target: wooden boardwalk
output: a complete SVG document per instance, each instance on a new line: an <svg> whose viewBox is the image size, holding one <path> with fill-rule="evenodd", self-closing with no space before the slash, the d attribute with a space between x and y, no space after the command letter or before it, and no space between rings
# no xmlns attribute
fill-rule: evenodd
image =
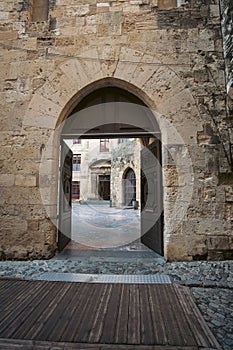
<svg viewBox="0 0 233 350"><path fill-rule="evenodd" d="M0 283L0 349L52 349L51 343L57 349L102 349L151 350L170 349L195 350L201 348L219 349L220 347L206 325L187 288L172 285L81 283L37 281L7 280L2 279Z"/></svg>

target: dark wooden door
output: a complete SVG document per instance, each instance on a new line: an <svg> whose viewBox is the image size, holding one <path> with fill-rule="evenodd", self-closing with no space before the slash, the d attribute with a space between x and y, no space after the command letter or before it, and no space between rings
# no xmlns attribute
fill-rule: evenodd
<svg viewBox="0 0 233 350"><path fill-rule="evenodd" d="M71 239L71 226L72 214L71 210L72 202L72 152L62 139L61 148L60 173L60 182L59 205L59 218L58 241L58 249L59 251L63 250L66 245L68 244Z"/></svg>
<svg viewBox="0 0 233 350"><path fill-rule="evenodd" d="M110 175L100 175L99 178L99 198L103 200L110 200Z"/></svg>
<svg viewBox="0 0 233 350"><path fill-rule="evenodd" d="M145 148L141 152L141 239L142 243L159 254L163 256L163 220L162 197L162 183L161 160L161 151L160 142L157 140Z"/></svg>
<svg viewBox="0 0 233 350"><path fill-rule="evenodd" d="M134 169L129 168L125 176L124 184L125 184L125 205L128 206L132 206L134 201L136 201L136 179L135 172L132 170Z"/></svg>

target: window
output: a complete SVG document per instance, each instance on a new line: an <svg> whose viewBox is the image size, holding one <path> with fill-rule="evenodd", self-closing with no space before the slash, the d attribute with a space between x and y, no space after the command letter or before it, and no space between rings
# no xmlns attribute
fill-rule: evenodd
<svg viewBox="0 0 233 350"><path fill-rule="evenodd" d="M46 21L48 20L49 4L49 0L31 0L31 18L32 22L39 22Z"/></svg>
<svg viewBox="0 0 233 350"><path fill-rule="evenodd" d="M74 181L72 184L72 199L80 199L80 181Z"/></svg>
<svg viewBox="0 0 233 350"><path fill-rule="evenodd" d="M81 139L73 139L73 144L81 144Z"/></svg>
<svg viewBox="0 0 233 350"><path fill-rule="evenodd" d="M77 155L73 155L73 171L80 171L81 167L81 155L79 154Z"/></svg>
<svg viewBox="0 0 233 350"><path fill-rule="evenodd" d="M100 152L109 152L109 139L100 139Z"/></svg>

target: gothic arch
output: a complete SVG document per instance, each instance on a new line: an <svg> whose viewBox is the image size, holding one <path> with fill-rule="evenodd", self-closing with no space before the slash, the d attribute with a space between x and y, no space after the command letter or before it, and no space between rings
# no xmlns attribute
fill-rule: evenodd
<svg viewBox="0 0 233 350"><path fill-rule="evenodd" d="M93 60L75 59L68 59L57 67L54 73L50 75L45 83L36 91L31 100L27 109L23 123L23 127L32 126L51 129L53 130L66 118L77 103L85 96L96 89L105 86L117 86L127 90L134 94L138 97L159 116L158 121L161 131L164 129L164 135L168 143L173 135L169 135L169 131L166 123L173 124L187 143L196 143L196 132L201 130L201 125L199 116L199 112L192 95L188 88L180 78L177 73L168 66L164 66L157 63L153 65L153 57L126 47L122 47L118 58L110 66L104 65L102 61L98 60L98 54L96 49L84 52L83 56L93 57ZM128 57L137 57L138 62L125 62Z"/></svg>
<svg viewBox="0 0 233 350"><path fill-rule="evenodd" d="M104 64L103 60L98 60L98 54L96 49L85 52L84 57L93 57L93 61L79 58L68 59L59 65L46 81L33 95L26 111L22 126L22 130L44 129L50 137L50 143L46 148L41 146L42 157L49 160L49 169L45 169L46 175L53 175L58 166L59 146L59 133L55 136L54 131L67 117L72 110L84 97L100 87L117 86L127 90L143 101L154 113L160 129L162 137L163 176L165 185L164 190L165 243L169 241L169 235L175 230L174 225L177 217L182 217L188 202L184 203L182 213L175 211L169 200L169 191L166 187L167 180L170 176L169 157L166 153L169 147L175 145L182 145L181 149L184 156L180 157L178 167L175 171L182 173L183 168L188 169L187 174L191 174L186 181L187 186L178 186L177 202L183 198L189 198L191 194L192 171L189 170L191 162L187 163L188 145L197 144L197 132L202 130L202 125L195 101L189 89L178 75L171 67L153 63L154 57L125 47L122 47L118 57L109 64ZM48 187L45 200L51 208L55 208L52 213L55 217L57 194L50 188L57 188L56 183Z"/></svg>
<svg viewBox="0 0 233 350"><path fill-rule="evenodd" d="M136 175L134 171L131 167L127 167L127 168L124 172L123 177L124 195L124 205L128 206L132 206L133 204L136 200Z"/></svg>

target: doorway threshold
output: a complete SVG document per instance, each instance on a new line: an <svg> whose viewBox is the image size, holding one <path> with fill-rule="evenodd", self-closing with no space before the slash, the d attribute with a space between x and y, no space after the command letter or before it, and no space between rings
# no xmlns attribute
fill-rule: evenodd
<svg viewBox="0 0 233 350"><path fill-rule="evenodd" d="M168 275L155 274L151 275L127 275L105 274L81 274L61 272L47 272L40 275L35 278L37 280L49 281L53 281L74 282L97 283L114 283L135 284L170 284L172 283Z"/></svg>
<svg viewBox="0 0 233 350"><path fill-rule="evenodd" d="M102 249L94 250L90 249L86 250L66 249L59 253L52 259L56 260L65 259L73 260L84 259L105 259L113 261L122 261L122 259L130 261L134 259L148 259L153 261L158 259L161 260L166 261L165 258L153 251L134 251L120 250Z"/></svg>

